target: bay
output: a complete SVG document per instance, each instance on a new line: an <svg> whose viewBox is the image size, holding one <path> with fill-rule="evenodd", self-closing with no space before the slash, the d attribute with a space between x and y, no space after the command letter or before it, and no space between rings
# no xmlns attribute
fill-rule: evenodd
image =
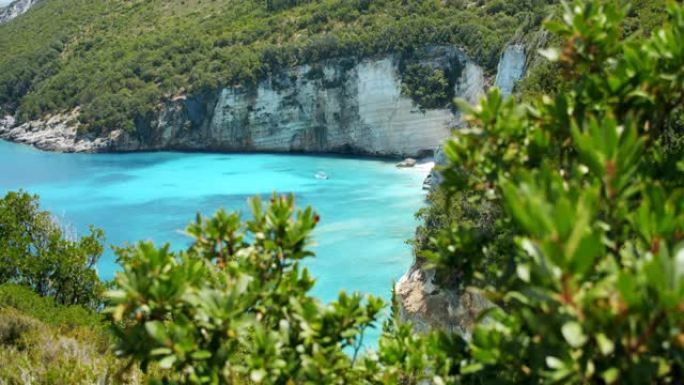
<svg viewBox="0 0 684 385"><path fill-rule="evenodd" d="M208 216L221 207L231 210L239 210L248 218L246 199L256 195L267 197L273 192L294 193L299 207L312 205L322 218L314 233L316 258L308 260L305 264L318 281L312 293L325 302L335 299L340 290L364 292L389 299L391 284L404 273L412 262L411 247L405 242L412 237L417 224L414 214L424 204L425 194L421 189L422 182L429 171L429 164L410 169L397 169L393 162L358 158L270 154L233 154L161 152L118 154L65 154L45 152L23 145L0 141L0 193L21 189L40 196L42 207L54 213L59 221L82 234L90 224L104 229L108 245L122 245L140 240L151 240L159 244L169 241L175 249L186 247L190 240L181 232L198 212ZM119 268L109 247L97 266L101 278L111 279ZM319 179L322 171L329 179ZM378 332L371 332L370 338L375 339Z"/></svg>

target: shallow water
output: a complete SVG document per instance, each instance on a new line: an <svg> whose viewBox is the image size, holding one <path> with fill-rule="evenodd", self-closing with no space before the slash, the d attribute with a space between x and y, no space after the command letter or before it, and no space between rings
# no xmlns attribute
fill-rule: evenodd
<svg viewBox="0 0 684 385"><path fill-rule="evenodd" d="M416 224L414 213L425 203L421 185L430 168L397 169L392 162L364 159L291 155L176 153L165 152L128 154L63 154L42 152L26 146L0 141L0 192L21 189L40 195L42 206L82 233L92 224L105 230L108 244L117 245L147 239L160 243L169 241L176 249L188 245L188 239L179 232L200 212L210 216L218 207L246 212L248 196L267 195L274 191L295 193L299 206L312 205L321 216L321 221L315 232L317 258L306 263L318 280L313 293L326 302L336 297L339 290L360 291L388 298L392 281L398 279L412 263L411 249L404 241L412 237ZM110 250L98 264L99 275L109 280L118 268ZM325 172L330 178L324 181L314 177L319 170Z"/></svg>

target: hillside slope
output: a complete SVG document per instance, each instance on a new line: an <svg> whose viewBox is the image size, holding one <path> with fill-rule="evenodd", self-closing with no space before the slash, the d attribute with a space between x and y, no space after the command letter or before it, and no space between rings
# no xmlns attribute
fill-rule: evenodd
<svg viewBox="0 0 684 385"><path fill-rule="evenodd" d="M251 0L218 1L200 0L46 0L22 17L0 27L0 85L0 105L4 115L13 115L21 122L79 108L80 134L105 135L115 130L135 133L140 127L139 121L157 113L161 102L185 95L192 95L230 85L248 87L280 69L331 58L345 57L354 60L379 54L396 54L408 58L419 48L434 44L461 46L468 56L490 73L495 69L502 49L509 42L537 28L550 7L545 0L488 1L412 1L390 0L257 1Z"/></svg>

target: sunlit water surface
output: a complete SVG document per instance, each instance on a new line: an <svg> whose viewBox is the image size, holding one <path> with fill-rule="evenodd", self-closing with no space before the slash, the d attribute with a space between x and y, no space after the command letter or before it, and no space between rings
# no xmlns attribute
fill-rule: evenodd
<svg viewBox="0 0 684 385"><path fill-rule="evenodd" d="M317 257L306 262L317 282L313 293L326 302L336 297L340 290L365 292L388 298L392 282L404 273L412 262L411 249L405 242L412 237L416 224L414 214L424 203L425 194L421 190L421 183L430 169L426 166L409 169L397 169L392 162L363 159L291 155L179 153L166 152L126 154L63 154L42 152L26 146L0 141L0 192L22 189L40 195L42 206L83 234L90 223L105 230L108 245L122 245L140 240L151 240L158 243L169 242L177 249L187 246L190 240L180 231L200 212L209 215L221 207L231 210L240 210L247 216L247 198L256 195L268 196L273 191L295 193L298 206L312 205L321 216L321 221L314 234ZM109 249L98 265L99 275L109 280L119 268ZM330 176L326 181L313 177L321 171ZM369 332L368 340L375 341L378 332Z"/></svg>

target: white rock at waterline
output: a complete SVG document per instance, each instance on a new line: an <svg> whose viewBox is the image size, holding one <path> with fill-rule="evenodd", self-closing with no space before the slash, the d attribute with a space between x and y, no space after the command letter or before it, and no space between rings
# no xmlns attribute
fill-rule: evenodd
<svg viewBox="0 0 684 385"><path fill-rule="evenodd" d="M415 159L411 158L406 158L406 159L398 163L397 163L396 167L401 168L408 168L413 167L415 166L417 162Z"/></svg>

